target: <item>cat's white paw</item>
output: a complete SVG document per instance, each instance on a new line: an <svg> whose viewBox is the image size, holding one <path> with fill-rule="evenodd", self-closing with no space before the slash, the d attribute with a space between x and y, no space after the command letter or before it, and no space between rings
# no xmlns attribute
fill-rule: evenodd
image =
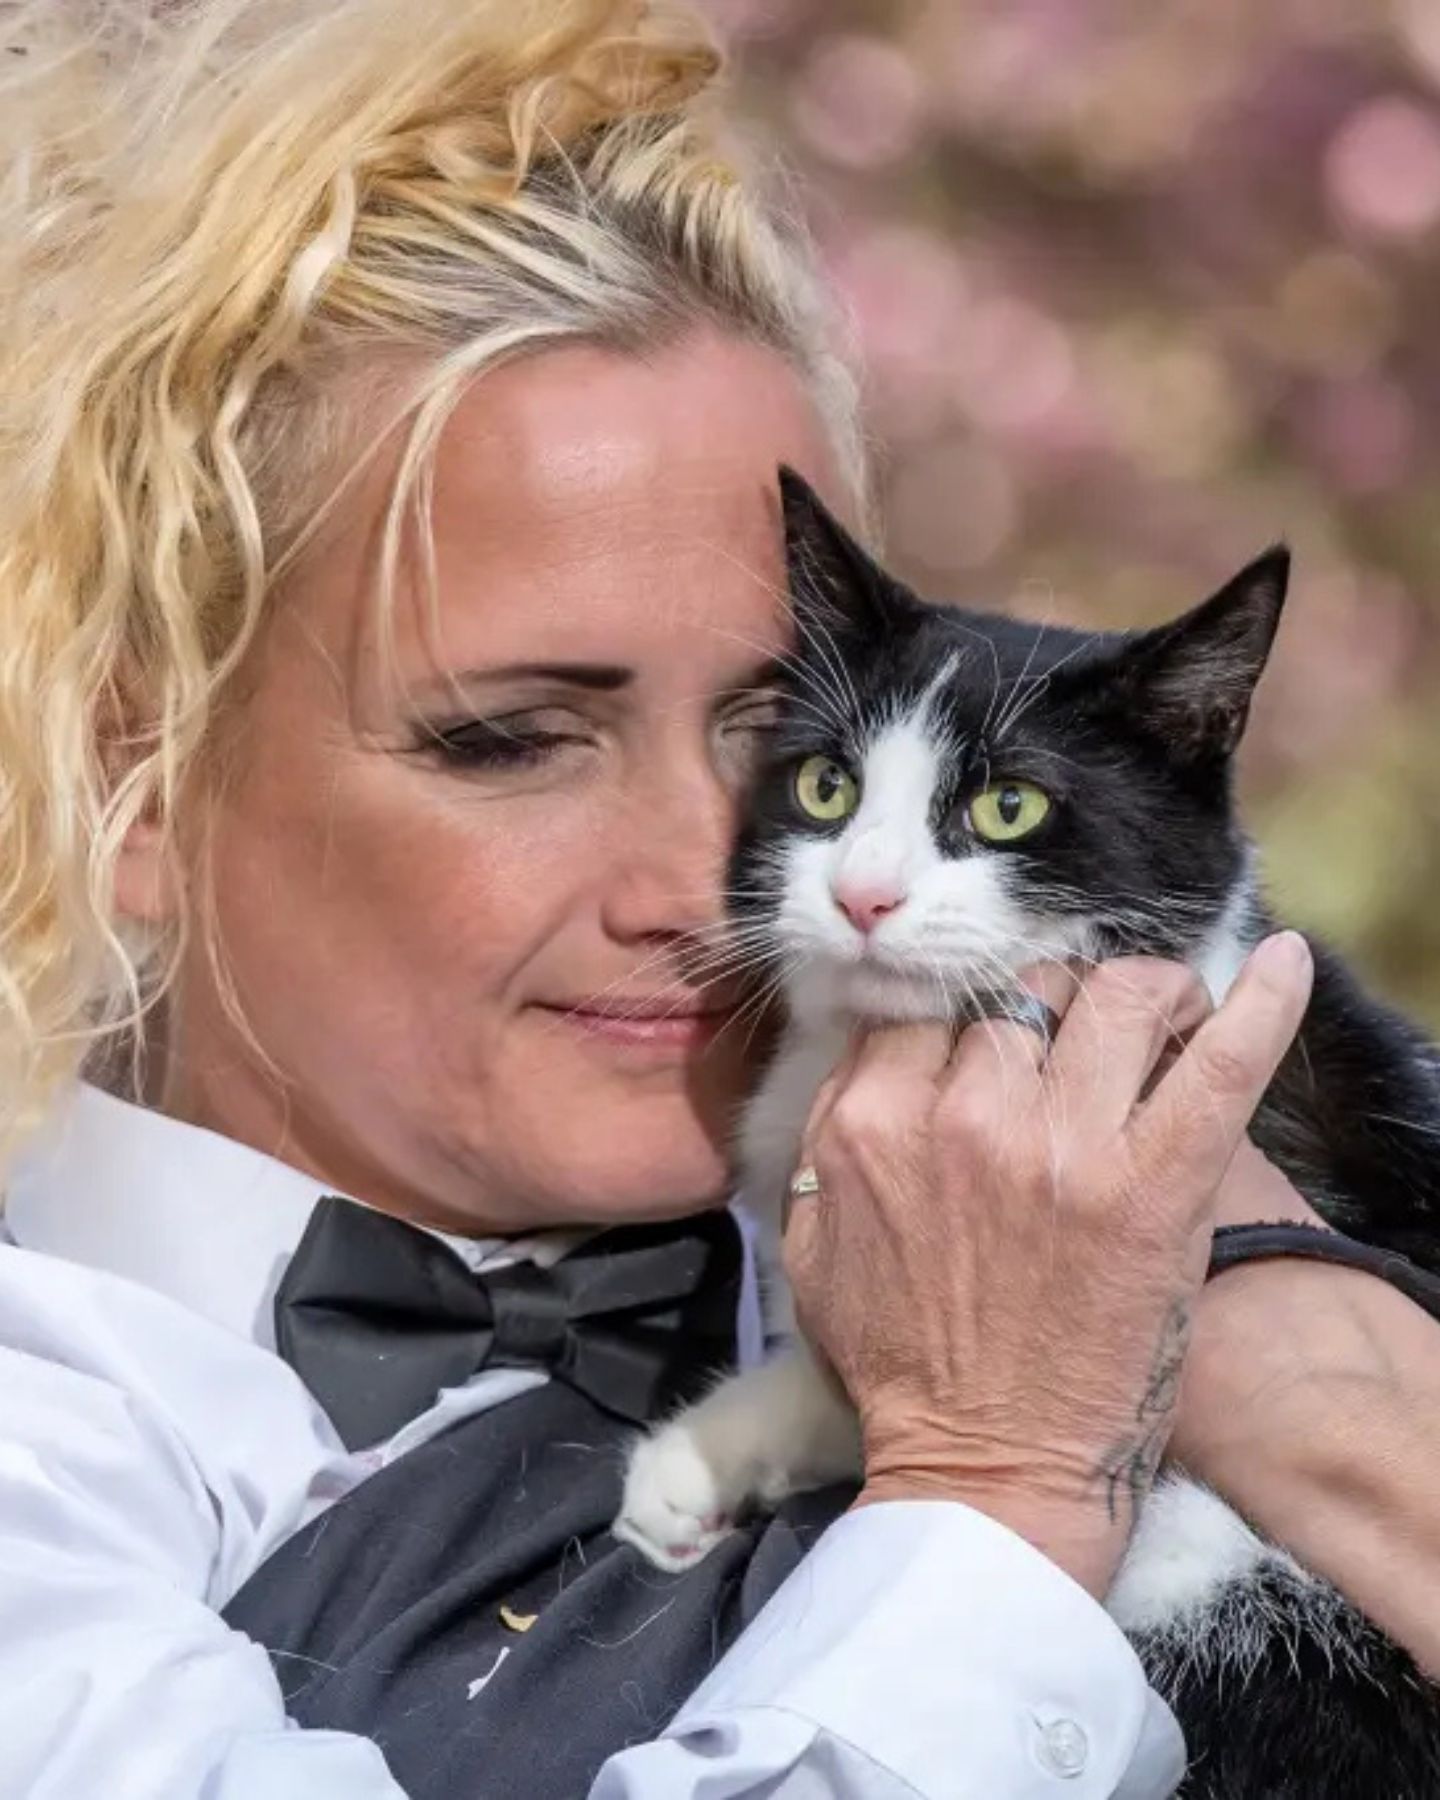
<svg viewBox="0 0 1440 1800"><path fill-rule="evenodd" d="M719 1474L707 1461L693 1434L682 1425L672 1424L636 1444L628 1467L620 1513L612 1528L614 1537L639 1549L652 1563L669 1572L684 1570L699 1562L731 1530L731 1520Z"/></svg>

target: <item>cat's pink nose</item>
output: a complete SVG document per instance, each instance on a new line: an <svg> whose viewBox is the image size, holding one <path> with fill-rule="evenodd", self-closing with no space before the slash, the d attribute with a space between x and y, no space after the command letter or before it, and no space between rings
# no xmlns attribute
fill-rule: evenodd
<svg viewBox="0 0 1440 1800"><path fill-rule="evenodd" d="M892 885L871 882L839 885L832 890L836 905L853 926L865 936L872 932L882 919L898 910L904 900L904 893Z"/></svg>

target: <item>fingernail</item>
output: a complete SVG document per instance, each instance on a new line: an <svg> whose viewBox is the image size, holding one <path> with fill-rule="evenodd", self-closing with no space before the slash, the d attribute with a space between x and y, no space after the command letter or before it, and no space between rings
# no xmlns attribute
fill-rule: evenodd
<svg viewBox="0 0 1440 1800"><path fill-rule="evenodd" d="M1313 957L1307 942L1301 933L1293 930L1283 930L1264 939L1252 954L1252 961L1256 968L1279 978L1292 978L1311 971Z"/></svg>

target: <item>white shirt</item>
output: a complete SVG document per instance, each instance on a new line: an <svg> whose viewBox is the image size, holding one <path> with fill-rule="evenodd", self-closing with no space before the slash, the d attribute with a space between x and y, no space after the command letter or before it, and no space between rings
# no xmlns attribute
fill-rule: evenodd
<svg viewBox="0 0 1440 1800"><path fill-rule="evenodd" d="M316 1402L274 1350L270 1312L277 1282L320 1194L313 1179L246 1147L82 1086L14 1172L0 1241L0 1800L403 1800L377 1746L358 1736L291 1725L266 1651L224 1623L218 1612L271 1550L379 1467L453 1422L542 1383L542 1373L482 1372L375 1449L347 1454ZM863 1508L837 1521L656 1742L614 1756L595 1781L590 1800L820 1800L1146 1800L1171 1794L1183 1770L1177 1725L1106 1612L1041 1554L999 1524L957 1503L897 1502ZM553 1244L465 1244L474 1266L554 1251Z"/></svg>

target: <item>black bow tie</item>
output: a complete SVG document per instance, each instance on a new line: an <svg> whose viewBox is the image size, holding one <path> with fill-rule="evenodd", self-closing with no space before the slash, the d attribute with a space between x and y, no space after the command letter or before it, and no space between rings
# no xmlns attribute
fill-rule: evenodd
<svg viewBox="0 0 1440 1800"><path fill-rule="evenodd" d="M327 1412L348 1450L385 1439L431 1404L440 1388L461 1384L483 1368L543 1367L615 1414L641 1423L696 1391L706 1375L733 1362L742 1259L738 1229L729 1213L715 1212L672 1223L603 1230L547 1271L525 1263L478 1275L433 1234L383 1213L331 1195L319 1202L280 1283L275 1302L276 1347Z"/></svg>

